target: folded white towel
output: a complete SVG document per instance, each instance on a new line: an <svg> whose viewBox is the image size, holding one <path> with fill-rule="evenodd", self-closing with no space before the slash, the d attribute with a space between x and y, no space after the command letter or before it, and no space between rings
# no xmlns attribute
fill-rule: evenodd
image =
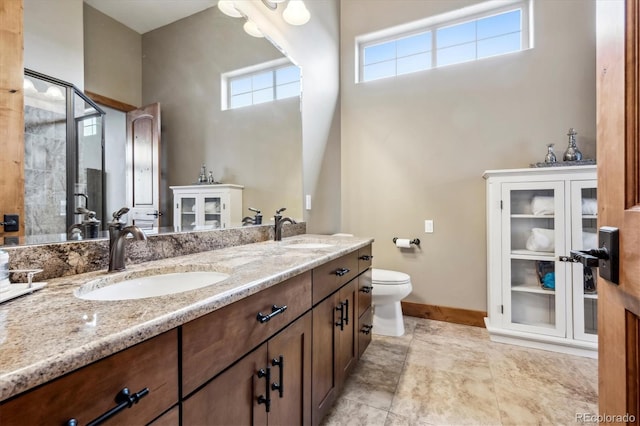
<svg viewBox="0 0 640 426"><path fill-rule="evenodd" d="M547 215L554 214L555 207L554 204L554 197L548 196L534 196L531 203L531 210L534 215Z"/></svg>
<svg viewBox="0 0 640 426"><path fill-rule="evenodd" d="M219 221L217 220L206 220L205 223L205 225L210 225L215 227L219 227Z"/></svg>
<svg viewBox="0 0 640 426"><path fill-rule="evenodd" d="M555 233L553 229L537 228L532 228L531 233L526 243L526 249L531 251L548 252L555 252Z"/></svg>
<svg viewBox="0 0 640 426"><path fill-rule="evenodd" d="M598 246L598 236L596 233L588 232L583 232L582 237L583 243L582 250L597 248Z"/></svg>
<svg viewBox="0 0 640 426"><path fill-rule="evenodd" d="M585 215L597 215L598 208L597 207L597 199L583 198L582 201L582 214Z"/></svg>
<svg viewBox="0 0 640 426"><path fill-rule="evenodd" d="M214 201L210 202L205 202L205 213L218 213L220 205L218 201Z"/></svg>

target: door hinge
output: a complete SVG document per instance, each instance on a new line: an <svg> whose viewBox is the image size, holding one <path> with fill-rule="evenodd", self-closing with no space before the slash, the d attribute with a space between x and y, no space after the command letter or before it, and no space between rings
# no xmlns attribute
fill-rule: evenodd
<svg viewBox="0 0 640 426"><path fill-rule="evenodd" d="M499 308L500 306L500 313L503 314L504 314L504 305L500 305Z"/></svg>
<svg viewBox="0 0 640 426"><path fill-rule="evenodd" d="M500 208L502 211L503 207L503 202L504 201L500 200Z"/></svg>
<svg viewBox="0 0 640 426"><path fill-rule="evenodd" d="M223 210L226 210L226 205L227 204L223 203Z"/></svg>

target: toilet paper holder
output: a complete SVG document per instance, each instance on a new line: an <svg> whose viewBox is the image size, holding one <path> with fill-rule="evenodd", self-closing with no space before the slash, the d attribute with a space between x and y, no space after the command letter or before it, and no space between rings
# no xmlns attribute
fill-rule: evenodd
<svg viewBox="0 0 640 426"><path fill-rule="evenodd" d="M419 246L420 244L420 240L417 238L409 240L410 244L417 245ZM393 240L394 245L398 239L398 237L394 237Z"/></svg>

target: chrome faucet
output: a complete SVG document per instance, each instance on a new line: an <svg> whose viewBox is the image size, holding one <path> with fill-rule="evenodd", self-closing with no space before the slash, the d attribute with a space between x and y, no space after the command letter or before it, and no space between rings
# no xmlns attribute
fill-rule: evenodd
<svg viewBox="0 0 640 426"><path fill-rule="evenodd" d="M138 227L134 225L131 225L124 228L117 233L114 241L110 245L109 267L108 272L121 271L125 269L125 244L127 235L130 234L137 240L147 240L145 233Z"/></svg>
<svg viewBox="0 0 640 426"><path fill-rule="evenodd" d="M274 218L275 226L275 230L274 241L281 241L282 237L282 227L283 223L288 222L292 224L296 224L296 221L288 217L283 217L280 213L286 210L286 208L281 208L276 211Z"/></svg>
<svg viewBox="0 0 640 426"><path fill-rule="evenodd" d="M136 240L146 240L147 238L143 231L135 225L124 227L125 222L121 221L121 217L129 211L129 208L124 207L113 213L113 220L109 224L109 272L125 270L125 248L126 236L130 233Z"/></svg>
<svg viewBox="0 0 640 426"><path fill-rule="evenodd" d="M254 217L247 216L242 219L242 224L243 226L250 225L258 225L262 224L262 215L260 210L252 207L250 207L247 209L255 213Z"/></svg>

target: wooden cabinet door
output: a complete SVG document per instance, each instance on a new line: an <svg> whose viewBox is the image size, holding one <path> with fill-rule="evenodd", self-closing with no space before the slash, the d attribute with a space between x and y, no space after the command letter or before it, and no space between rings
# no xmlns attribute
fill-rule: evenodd
<svg viewBox="0 0 640 426"><path fill-rule="evenodd" d="M343 309L342 317L343 326L335 328L338 335L337 342L338 346L336 359L338 376L338 388L341 389L344 382L355 366L357 359L357 351L356 328L358 317L355 308L355 302L357 299L357 284L358 280L353 280L340 289L338 303L341 304Z"/></svg>
<svg viewBox="0 0 640 426"><path fill-rule="evenodd" d="M317 426L331 407L337 396L337 380L335 357L337 346L336 322L340 319L336 309L339 294L335 293L313 308L312 315L312 348L313 352L312 363L312 423Z"/></svg>
<svg viewBox="0 0 640 426"><path fill-rule="evenodd" d="M258 371L266 368L267 352L267 344L263 344L195 393L183 403L183 425L267 425L266 405L258 403L258 396L266 396L266 387L271 384L266 381L266 377L258 377Z"/></svg>
<svg viewBox="0 0 640 426"><path fill-rule="evenodd" d="M271 367L271 409L268 415L268 424L273 425L309 425L311 421L311 339L312 323L311 313L309 312L268 341L268 363Z"/></svg>

